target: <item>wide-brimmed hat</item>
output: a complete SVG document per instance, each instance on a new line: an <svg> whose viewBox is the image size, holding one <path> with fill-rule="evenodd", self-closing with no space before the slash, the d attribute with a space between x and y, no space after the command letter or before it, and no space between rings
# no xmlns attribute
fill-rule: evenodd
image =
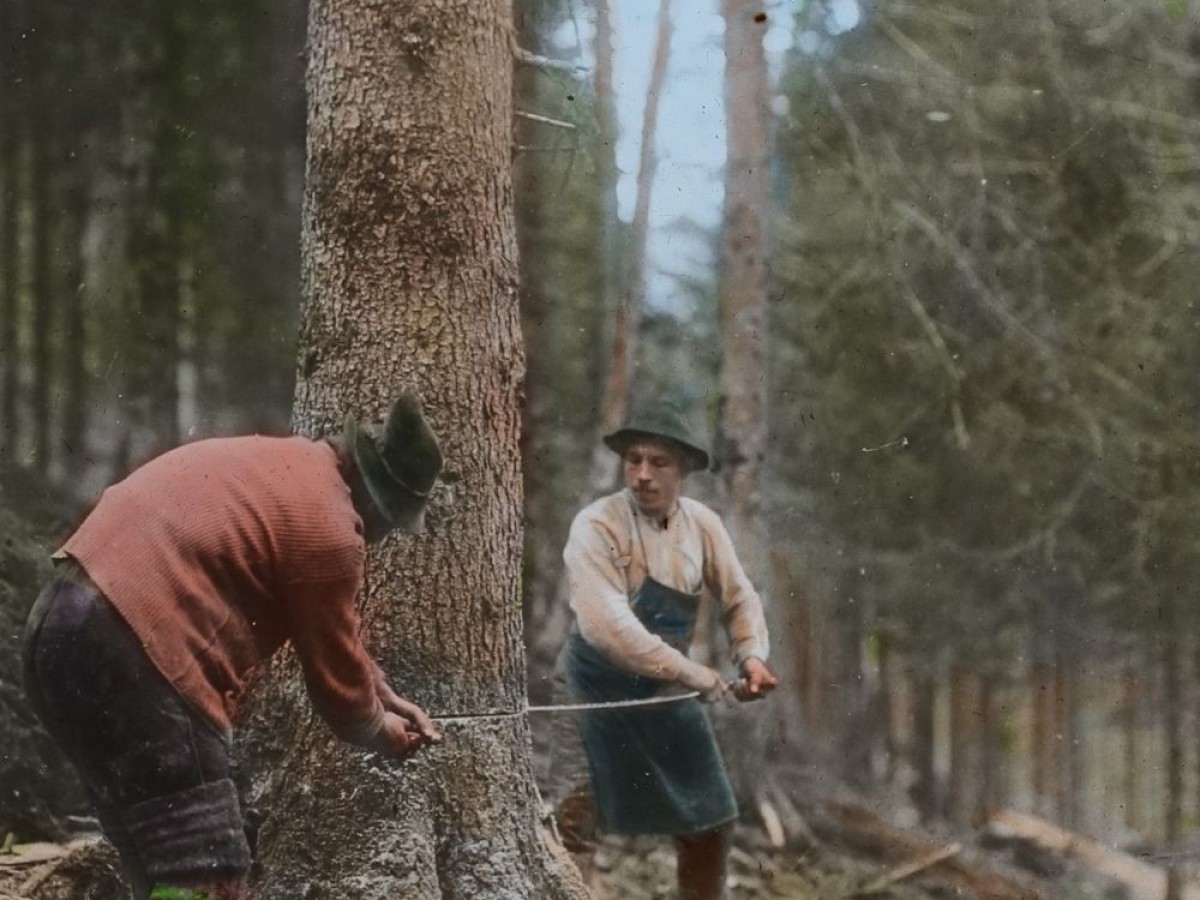
<svg viewBox="0 0 1200 900"><path fill-rule="evenodd" d="M669 400L655 400L635 409L622 427L602 438L605 445L618 454L623 454L627 447L638 440L664 440L679 447L683 452L690 471L703 471L709 467L709 454L702 440L698 438L689 426L679 405Z"/></svg>
<svg viewBox="0 0 1200 900"><path fill-rule="evenodd" d="M345 424L345 437L350 453L377 508L392 526L416 533L423 530L425 509L431 492L443 465L443 458L436 436L424 416L420 402L415 395L406 392L396 400L385 421L369 425L361 424L353 414L348 415Z"/></svg>

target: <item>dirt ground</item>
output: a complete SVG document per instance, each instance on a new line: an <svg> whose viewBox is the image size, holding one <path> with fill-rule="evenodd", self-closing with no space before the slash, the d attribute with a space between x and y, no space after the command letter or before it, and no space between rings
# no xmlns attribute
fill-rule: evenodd
<svg viewBox="0 0 1200 900"><path fill-rule="evenodd" d="M735 845L731 858L729 878L729 900L846 900L880 873L878 868L844 859L836 859L819 850L803 854L781 851L747 850ZM609 842L597 854L597 873L590 885L596 900L673 900L676 896L674 855L669 843L645 840L636 842ZM900 885L879 896L895 900L929 900L933 895L923 890L904 885Z"/></svg>
<svg viewBox="0 0 1200 900"><path fill-rule="evenodd" d="M732 854L728 900L843 900L875 876L872 867L835 865L785 853L748 852L739 848ZM114 858L108 847L94 838L85 838L68 851L40 861L21 864L6 863L0 854L0 900L124 900L124 893L118 882ZM597 853L597 871L590 885L595 900L674 900L674 855L667 843L645 840L628 843L609 842ZM894 900L929 900L934 895L908 886L899 886L880 896ZM52 845L35 845L25 851L36 855L57 852Z"/></svg>
<svg viewBox="0 0 1200 900"><path fill-rule="evenodd" d="M753 828L739 826L731 858L728 900L841 900L872 897L882 900L943 900L976 896L939 879L936 867L899 880L877 891L863 891L874 882L898 874L900 866L888 867L833 847L817 846L802 852L771 849ZM0 848L0 900L126 900L119 878L114 851L96 835L88 835L64 844L41 843ZM601 845L595 857L596 869L590 882L594 900L675 900L675 856L668 841L648 838L626 839L608 838ZM1113 900L1113 887L1087 878L1066 866L1052 878L1039 880L1041 894L1060 900Z"/></svg>

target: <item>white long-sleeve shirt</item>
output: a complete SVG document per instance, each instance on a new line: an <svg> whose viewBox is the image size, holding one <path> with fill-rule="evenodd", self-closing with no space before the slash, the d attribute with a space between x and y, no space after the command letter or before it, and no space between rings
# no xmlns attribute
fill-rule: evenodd
<svg viewBox="0 0 1200 900"><path fill-rule="evenodd" d="M575 517L564 552L571 604L582 637L618 665L637 674L670 681L707 681L707 670L644 628L630 607L630 600L648 573L658 582L689 594L706 593L720 604L736 664L751 656L766 660L769 644L761 600L740 565L728 533L716 513L698 501L684 497L665 519L647 516L638 509L627 489L594 501Z"/></svg>

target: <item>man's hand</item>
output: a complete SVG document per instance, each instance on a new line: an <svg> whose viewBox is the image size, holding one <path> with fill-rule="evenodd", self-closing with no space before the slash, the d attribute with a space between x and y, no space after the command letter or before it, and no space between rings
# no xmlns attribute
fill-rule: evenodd
<svg viewBox="0 0 1200 900"><path fill-rule="evenodd" d="M717 702L725 695L727 688L725 681L715 669L697 664L693 664L689 669L685 671L680 679L681 684L691 690L699 691L701 702L710 703Z"/></svg>
<svg viewBox="0 0 1200 900"><path fill-rule="evenodd" d="M740 702L749 702L763 699L767 694L776 689L779 683L778 679L765 663L756 657L749 657L741 663L742 677L733 687L733 694Z"/></svg>
<svg viewBox="0 0 1200 900"><path fill-rule="evenodd" d="M420 707L396 694L386 682L381 679L376 681L376 692L386 712L403 720L406 724L406 730L414 735L421 745L441 743L442 738L433 721Z"/></svg>
<svg viewBox="0 0 1200 900"><path fill-rule="evenodd" d="M368 748L396 760L401 760L413 755L428 742L422 735L413 728L408 720L390 711L385 711L383 723L375 737L367 744Z"/></svg>

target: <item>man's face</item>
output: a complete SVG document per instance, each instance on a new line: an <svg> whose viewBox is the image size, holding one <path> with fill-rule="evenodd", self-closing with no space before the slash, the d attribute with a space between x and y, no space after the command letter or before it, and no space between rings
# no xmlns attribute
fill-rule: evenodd
<svg viewBox="0 0 1200 900"><path fill-rule="evenodd" d="M649 516L663 516L671 511L679 498L683 480L687 474L682 453L678 448L666 443L650 440L631 443L622 455L625 482L642 512Z"/></svg>

